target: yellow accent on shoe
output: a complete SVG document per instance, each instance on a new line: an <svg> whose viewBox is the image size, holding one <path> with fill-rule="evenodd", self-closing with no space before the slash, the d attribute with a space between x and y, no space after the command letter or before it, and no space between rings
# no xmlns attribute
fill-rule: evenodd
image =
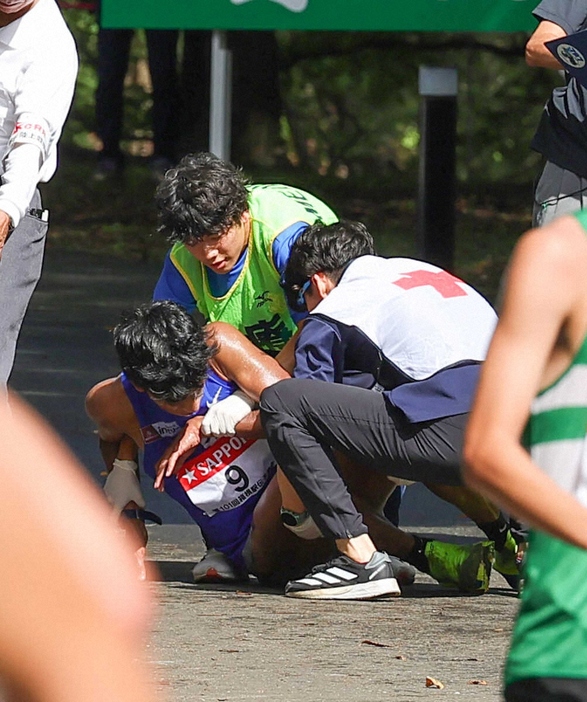
<svg viewBox="0 0 587 702"><path fill-rule="evenodd" d="M519 591L520 587L520 578L522 557L525 549L524 545L516 542L510 530L508 532L504 547L500 551L496 551L494 567L496 571L500 573L508 583L512 589Z"/></svg>
<svg viewBox="0 0 587 702"><path fill-rule="evenodd" d="M427 543L424 551L428 561L430 575L443 585L456 588L463 592L474 594L482 594L486 592L489 586L492 565L495 558L494 545L492 541L479 542L472 545L460 545L432 540Z"/></svg>

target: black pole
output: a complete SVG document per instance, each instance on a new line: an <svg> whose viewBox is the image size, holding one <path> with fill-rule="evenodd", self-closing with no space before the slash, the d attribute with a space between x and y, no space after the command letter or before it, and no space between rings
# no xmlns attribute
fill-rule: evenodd
<svg viewBox="0 0 587 702"><path fill-rule="evenodd" d="M423 259L448 270L452 269L454 262L455 236L456 160L457 80L456 68L433 68L421 66L419 74L420 112L420 151L418 209L418 254Z"/></svg>

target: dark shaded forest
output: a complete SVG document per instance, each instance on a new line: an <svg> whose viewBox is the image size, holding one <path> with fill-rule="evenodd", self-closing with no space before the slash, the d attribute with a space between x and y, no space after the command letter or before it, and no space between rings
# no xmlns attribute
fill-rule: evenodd
<svg viewBox="0 0 587 702"><path fill-rule="evenodd" d="M228 35L233 54L232 158L257 182L287 182L316 192L344 216L364 220L376 236L381 254L415 255L415 215L419 157L419 121L418 70L420 65L454 67L458 70L457 223L456 270L493 299L506 259L517 236L529 226L533 183L540 167L539 157L528 147L545 100L560 77L554 72L527 68L523 56L526 34L498 34L283 32L233 32ZM154 183L144 165L152 147L150 118L151 96L144 34L136 32L126 83L126 105L123 147L130 161L123 179L96 183L91 177L99 142L94 131L94 95L96 87L97 23L92 13L66 9L65 16L76 37L82 64L74 104L61 143L61 167L55 179L45 187L46 199L53 212L51 245L95 249L144 259L161 257L166 246L157 233L153 201ZM181 110L181 153L207 148L210 33L192 31L181 33L177 56L183 102Z"/></svg>

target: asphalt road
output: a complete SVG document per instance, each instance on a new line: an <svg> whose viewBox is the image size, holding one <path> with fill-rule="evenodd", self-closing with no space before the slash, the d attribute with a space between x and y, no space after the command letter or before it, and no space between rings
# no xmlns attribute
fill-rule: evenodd
<svg viewBox="0 0 587 702"><path fill-rule="evenodd" d="M161 581L153 585L161 603L147 654L154 665L158 688L171 702L242 702L254 700L266 702L401 702L455 700L466 702L498 702L501 698L501 673L518 600L499 575L493 573L491 590L481 597L465 596L442 588L425 575L418 575L415 586L404 589L402 597L365 602L325 602L293 600L254 585L233 587L193 585L189 572L204 550L190 534L190 526L168 526L151 530L150 556L159 569ZM471 530L444 528L445 538L464 540ZM442 683L443 689L425 686L427 677Z"/></svg>

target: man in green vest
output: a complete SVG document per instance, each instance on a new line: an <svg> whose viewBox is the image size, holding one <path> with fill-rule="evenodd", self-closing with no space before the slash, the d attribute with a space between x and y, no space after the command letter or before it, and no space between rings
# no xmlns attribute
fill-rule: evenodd
<svg viewBox="0 0 587 702"><path fill-rule="evenodd" d="M290 310L280 284L294 241L309 225L319 221L329 224L338 220L334 212L316 197L302 190L283 184L251 185L240 169L208 152L186 155L176 167L167 171L156 192L156 203L159 210L160 231L172 245L168 253L153 295L154 300L172 300L190 312L198 310L207 322L224 321L238 329L256 346L272 356L276 355L297 330L297 324L304 315ZM218 554L211 549L194 572L194 577L206 578L207 572L213 572L232 580L232 567ZM243 401L243 413L248 410Z"/></svg>
<svg viewBox="0 0 587 702"><path fill-rule="evenodd" d="M154 292L154 300L167 299L175 301L190 312L197 308L206 321L227 321L246 335L254 345L275 356L293 334L302 315L289 310L280 282L293 243L307 226L319 221L329 224L338 220L334 212L316 197L302 190L283 184L250 185L241 170L208 152L186 155L176 167L169 170L156 190L156 201L159 211L160 230L172 244Z"/></svg>

